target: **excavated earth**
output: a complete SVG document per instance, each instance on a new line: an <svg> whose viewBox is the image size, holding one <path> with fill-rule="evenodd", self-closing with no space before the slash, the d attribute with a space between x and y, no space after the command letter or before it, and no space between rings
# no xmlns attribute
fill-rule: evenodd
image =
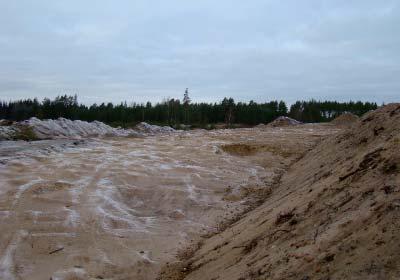
<svg viewBox="0 0 400 280"><path fill-rule="evenodd" d="M188 249L186 257L169 264L163 268L160 279L211 279L215 280L274 279L295 279L300 280L319 279L323 280L334 279L400 279L400 104L390 104L366 115L355 121L351 127L324 139L314 148L291 166L278 183L274 186L262 205L249 212L219 233L201 242L192 250ZM235 154L240 161L245 153L243 148ZM247 150L251 152L256 156L258 151Z"/></svg>
<svg viewBox="0 0 400 280"><path fill-rule="evenodd" d="M221 235L214 235L191 259L190 274L186 275L190 268L181 267L187 277L195 279L237 279L249 271L257 272L262 263L267 263L267 254L275 261L286 262L286 243L269 243L280 237L283 242L294 236L301 236L300 230L308 224L318 222L317 216L326 221L328 212L338 205L320 205L317 198L308 211L316 215L316 219L307 221L302 212L306 206L300 205L303 198L318 196L321 187L310 187L308 183L314 180L337 180L337 176L328 175L330 161L338 160L337 165L351 155L351 148L344 158L333 150L322 174L313 156L297 165L298 172L287 175L280 189L275 189L284 171L322 140L340 131L332 125L315 125L311 124L292 127L178 132L151 135L139 138L107 137L80 140L60 139L28 142L20 141L0 141L0 279L27 279L32 280L55 279L155 279L166 263L182 265L176 258L184 249L204 238L223 231ZM382 205L378 197L397 196L397 189L393 177L387 184L388 195L378 189L365 195L371 205L376 200L373 213L383 213L391 205L390 216L380 216L384 222L397 213L397 203ZM305 245L308 239L298 245L311 255L330 236L326 224L315 224L311 235L316 236L314 245ZM242 214L262 203L268 197L272 198L229 230L222 231ZM297 219L284 218L277 226L274 220L279 211L288 211ZM346 194L348 190L337 190L337 199ZM388 236L394 231L389 225L385 230ZM348 207L359 200L354 199L343 207ZM355 216L349 224L361 222ZM386 158L388 152L381 150L380 155ZM350 184L353 176L341 182ZM392 243L379 243L382 249ZM328 151L320 149L322 158ZM330 189L320 195L331 195ZM329 188L330 181L326 181L325 188ZM388 130L378 132L385 136ZM361 144L369 147L370 142ZM319 234L313 233L319 227Z"/></svg>

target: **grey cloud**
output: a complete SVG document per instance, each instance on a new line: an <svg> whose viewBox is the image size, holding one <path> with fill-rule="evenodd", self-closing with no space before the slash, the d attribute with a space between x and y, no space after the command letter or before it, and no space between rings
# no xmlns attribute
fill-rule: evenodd
<svg viewBox="0 0 400 280"><path fill-rule="evenodd" d="M342 0L278 1L255 0L250 2L234 0L206 1L151 0L144 1L57 1L43 0L0 1L0 99L53 96L67 92L78 93L82 102L159 101L166 97L181 97L184 87L190 87L194 101L215 101L225 96L231 96L239 100L251 100L264 101L277 98L292 102L297 99L309 98L350 100L358 99L382 102L399 101L400 77L400 38L396 29L400 24L400 9L398 1L346 1Z"/></svg>

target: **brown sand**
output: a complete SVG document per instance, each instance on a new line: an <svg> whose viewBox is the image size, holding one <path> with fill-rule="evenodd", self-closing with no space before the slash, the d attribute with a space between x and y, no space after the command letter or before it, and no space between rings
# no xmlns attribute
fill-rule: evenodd
<svg viewBox="0 0 400 280"><path fill-rule="evenodd" d="M339 126L350 126L355 123L359 121L359 117L358 116L351 113L344 113L340 115L330 122L333 124Z"/></svg>
<svg viewBox="0 0 400 280"><path fill-rule="evenodd" d="M351 128L324 140L291 167L261 206L250 212L220 233L202 242L199 247L186 258L164 267L160 279L216 279L220 280L271 279L400 279L400 104L391 104L364 116Z"/></svg>
<svg viewBox="0 0 400 280"><path fill-rule="evenodd" d="M211 131L196 131L179 133L169 136L157 136L140 139L115 138L90 140L85 143L62 143L49 141L0 143L0 279L27 279L31 280L54 279L154 279L165 261L173 261L179 248L183 248L201 236L221 229L223 223L268 196L273 186L286 168L323 137L337 131L331 126L316 125L281 129L246 129ZM238 144L257 152L238 156L234 153Z"/></svg>

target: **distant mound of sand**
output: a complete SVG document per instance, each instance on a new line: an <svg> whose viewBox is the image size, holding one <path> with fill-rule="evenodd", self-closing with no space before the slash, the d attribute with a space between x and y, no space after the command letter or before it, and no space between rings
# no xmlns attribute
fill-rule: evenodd
<svg viewBox="0 0 400 280"><path fill-rule="evenodd" d="M281 116L277 118L272 122L267 125L274 127L292 126L298 125L302 123L294 119L285 116Z"/></svg>
<svg viewBox="0 0 400 280"><path fill-rule="evenodd" d="M229 280L248 279L384 279L400 279L400 252L400 166L400 104L390 104L365 115L349 129L344 130L334 136L326 138L291 167L261 206L250 212L222 232L202 242L197 250L175 265L167 266L159 279L188 279L192 280L209 279Z"/></svg>
<svg viewBox="0 0 400 280"><path fill-rule="evenodd" d="M348 112L345 112L340 115L330 122L335 125L350 125L358 121L359 119L359 117L358 116Z"/></svg>
<svg viewBox="0 0 400 280"><path fill-rule="evenodd" d="M135 126L135 130L151 134L164 133L174 132L176 130L168 126L162 126L152 125L145 122L142 122Z"/></svg>
<svg viewBox="0 0 400 280"><path fill-rule="evenodd" d="M143 122L141 123L133 129L127 129L115 128L98 121L89 122L78 120L72 120L61 118L54 120L50 119L46 120L41 120L34 117L24 121L15 123L3 122L2 120L0 127L0 140L29 140L52 139L68 138L75 139L94 137L112 136L117 137L142 137L149 134L153 135L155 134L171 132L175 131L172 127L162 127L148 124Z"/></svg>
<svg viewBox="0 0 400 280"><path fill-rule="evenodd" d="M33 131L37 138L42 139L69 138L84 138L88 137L111 136L141 136L136 132L112 127L98 121L90 122L83 121L77 120L73 121L65 118L61 118L54 120L40 120L36 118L32 118L30 119L19 123L20 125L24 125L30 127Z"/></svg>

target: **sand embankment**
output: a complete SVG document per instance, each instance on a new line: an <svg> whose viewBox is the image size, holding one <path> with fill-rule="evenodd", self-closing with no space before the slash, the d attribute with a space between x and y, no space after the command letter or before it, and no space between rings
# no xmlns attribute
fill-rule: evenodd
<svg viewBox="0 0 400 280"><path fill-rule="evenodd" d="M400 232L400 104L390 104L364 116L349 129L325 139L291 167L261 206L250 212L220 233L203 241L200 247L187 258L165 267L159 279L230 279L363 279L400 279L400 241L398 237Z"/></svg>

